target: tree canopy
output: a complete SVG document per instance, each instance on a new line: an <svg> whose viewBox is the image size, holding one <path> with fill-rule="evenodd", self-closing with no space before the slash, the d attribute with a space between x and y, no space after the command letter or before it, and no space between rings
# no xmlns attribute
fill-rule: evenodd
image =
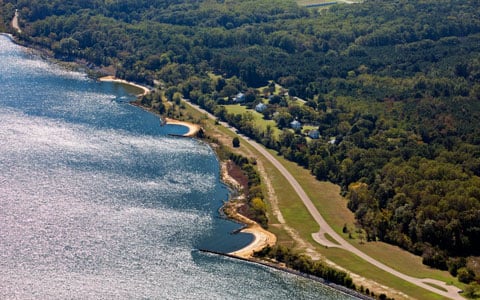
<svg viewBox="0 0 480 300"><path fill-rule="evenodd" d="M57 57L65 59L84 59L96 65L114 68L117 77L151 84L158 79L167 87L166 96L179 93L233 124L243 132L310 170L320 180L328 180L340 184L358 221L367 231L369 240L377 239L393 243L423 256L425 263L447 269L449 256L480 255L480 119L480 12L477 0L424 0L420 1L368 0L361 4L333 6L326 10L306 9L286 0L205 0L193 1L165 0L88 0L0 0L0 8L4 22L8 22L16 7L20 10L24 41L51 49ZM264 86L265 99L257 92L250 92L247 105L251 107L261 101L269 102L263 116L275 121L281 133L277 135L272 130L259 128L251 116L229 113L222 105L231 101L237 93ZM318 129L321 139L312 140L288 128L293 119ZM292 95L305 99L305 105L292 102ZM280 84L288 93L275 92L275 83Z"/></svg>

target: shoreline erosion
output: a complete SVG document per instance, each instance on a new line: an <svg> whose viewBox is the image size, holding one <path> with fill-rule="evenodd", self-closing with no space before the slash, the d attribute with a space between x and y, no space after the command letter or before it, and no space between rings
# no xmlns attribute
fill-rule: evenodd
<svg viewBox="0 0 480 300"><path fill-rule="evenodd" d="M235 210L234 215L230 214L227 217L244 225L244 227L238 232L251 233L254 237L253 241L245 247L226 254L241 259L250 260L254 251L259 251L268 245L273 246L276 242L276 238L274 234L267 231L255 222L241 215ZM140 97L147 95L153 91L149 87L122 79L116 77L111 75L96 78L99 82L112 82L127 85L143 91L135 96ZM183 126L188 128L188 132L180 136L189 137L195 137L201 129L201 126L190 122L182 121L170 118L165 118L165 124L178 125ZM228 172L225 168L226 173L222 173L222 182L228 185L232 188L235 188L235 179L228 175ZM0 32L0 35L9 38L14 43L26 47L23 45L18 43L17 39L12 34ZM148 111L155 114L156 113L145 107L132 102L132 105L139 106ZM53 58L48 55L45 55L46 59ZM224 210L225 204L220 208ZM28 48L36 50L38 49L27 47ZM233 200L229 198L229 202Z"/></svg>
<svg viewBox="0 0 480 300"><path fill-rule="evenodd" d="M276 236L272 233L264 229L258 224L240 214L234 208L234 212L227 215L228 218L239 222L246 226L239 231L241 232L253 234L254 238L252 242L243 248L227 253L233 257L249 260L251 258L254 251L258 251L269 245L272 246L276 243ZM145 86L110 75L97 78L98 81L105 82L114 82L131 86L139 89L144 92L137 94L137 98L151 93L151 89ZM181 136L188 137L195 137L201 128L200 125L192 123L169 118L165 118L165 124L168 124L184 126L188 128L188 132ZM227 170L225 168L225 173L222 169L222 182L235 189L235 185L236 180L229 175ZM2 35L9 37L14 43L16 39L10 34L2 33ZM137 104L133 104L153 113L150 109ZM232 198L228 202L233 203ZM226 204L221 208L224 209Z"/></svg>
<svg viewBox="0 0 480 300"><path fill-rule="evenodd" d="M233 198L231 198L224 204L222 208L228 218L232 219L244 225L244 226L239 232L252 234L254 238L252 242L243 248L227 253L230 257L236 257L247 260L253 258L253 253L262 249L267 246L274 246L277 239L275 235L261 227L258 223L238 213L237 206L237 201L245 196L240 191L240 194ZM240 184L229 174L226 162L221 162L221 180L231 188L237 192L240 190Z"/></svg>

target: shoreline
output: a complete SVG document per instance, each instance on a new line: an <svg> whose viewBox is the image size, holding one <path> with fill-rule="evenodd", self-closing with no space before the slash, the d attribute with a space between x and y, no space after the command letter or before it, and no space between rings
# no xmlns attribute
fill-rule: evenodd
<svg viewBox="0 0 480 300"><path fill-rule="evenodd" d="M116 76L108 75L110 76L105 76L98 78L99 81L104 82L114 82L123 84L137 88L143 90L143 93L137 94L137 97L145 96L151 93L152 91L151 89L145 86L139 84L115 77ZM184 121L177 120L169 118L165 118L165 124L169 125L178 125L183 126L188 128L188 132L184 134L178 136L191 137L195 137L200 130L201 129L199 125ZM139 106L151 112L153 112L147 108L137 104L134 105Z"/></svg>
<svg viewBox="0 0 480 300"><path fill-rule="evenodd" d="M253 258L253 253L261 250L267 246L271 246L275 245L276 241L276 236L272 233L267 231L257 224L248 225L247 223L247 227L241 229L240 232L252 234L254 236L254 240L248 245L238 250L228 253L229 255L246 259L250 259Z"/></svg>
<svg viewBox="0 0 480 300"><path fill-rule="evenodd" d="M297 270L284 266L281 264L266 260L255 258L245 258L227 253L218 252L205 249L198 249L197 251L203 253L216 255L238 260L258 265L269 268L275 269L279 271L291 274L308 279L314 281L318 282L328 287L344 294L348 295L364 300L372 300L376 299L361 293L355 290L350 289L340 285L328 281L323 278L301 272Z"/></svg>
<svg viewBox="0 0 480 300"><path fill-rule="evenodd" d="M98 78L99 81L104 82L114 82L123 84L127 85L143 90L143 93L137 94L138 97L148 95L150 92L151 94L151 89L145 86L132 82L130 82L126 80L117 78L117 77L110 75L109 76L105 76Z"/></svg>
<svg viewBox="0 0 480 300"><path fill-rule="evenodd" d="M188 132L185 134L184 134L180 136L189 137L195 137L200 130L201 129L200 125L188 122L169 118L165 118L165 124L170 125L178 125L183 126L188 128Z"/></svg>
<svg viewBox="0 0 480 300"><path fill-rule="evenodd" d="M16 45L15 40L12 34L5 32L0 32L0 36L4 36L8 38L14 43L15 43Z"/></svg>
<svg viewBox="0 0 480 300"><path fill-rule="evenodd" d="M230 199L222 207L227 217L244 225L246 225L237 232L239 232L252 234L254 238L252 242L244 247L226 254L230 256L248 260L253 258L253 253L262 249L267 246L274 246L277 240L276 236L272 233L263 228L256 222L238 213L237 201L245 197L240 191L238 196ZM221 181L229 186L236 191L239 192L240 184L228 173L228 169L224 160L221 164Z"/></svg>
<svg viewBox="0 0 480 300"><path fill-rule="evenodd" d="M228 219L238 222L244 225L237 233L239 232L252 234L254 238L253 241L244 247L228 253L224 253L222 254L241 259L254 261L253 258L253 252L262 250L265 246L274 246L277 240L275 235L261 227L258 223L238 213L236 205L236 200L245 197L240 191L240 184L229 174L226 165L226 161L220 161L220 169L221 181L235 191L240 192L236 197L231 198L220 207L223 211ZM178 120L166 117L164 120L165 124L178 125L187 127L190 130L185 134L178 136L189 137L196 137L197 133L201 130L201 126L190 122ZM140 107L154 114L159 115L157 112L153 111L149 108L134 102L132 104ZM109 76L105 81L111 81L113 76ZM209 143L213 150L216 148ZM232 197L232 193L229 194Z"/></svg>
<svg viewBox="0 0 480 300"><path fill-rule="evenodd" d="M272 233L264 229L257 223L238 213L235 207L232 212L226 214L229 219L240 222L240 223L245 225L239 232L252 234L254 238L251 243L242 248L226 254L238 258L252 261L254 251L258 251L269 245L272 246L276 244L276 236ZM153 91L150 88L133 82L118 78L112 75L100 77L96 80L103 82L115 82L137 88L144 92L137 94L137 97L141 97L147 95ZM180 136L189 137L195 137L202 127L197 124L165 117L165 124L178 125L183 126L188 128L188 132ZM227 169L223 169L224 162L221 163L222 172L221 181L235 190L238 186L236 180L229 175ZM14 36L7 33L0 33L0 34L9 38L13 42L15 42ZM144 106L133 103L132 104L141 107L152 113L156 114L156 113ZM233 203L234 199L231 199L227 202ZM222 207L224 210L226 204Z"/></svg>

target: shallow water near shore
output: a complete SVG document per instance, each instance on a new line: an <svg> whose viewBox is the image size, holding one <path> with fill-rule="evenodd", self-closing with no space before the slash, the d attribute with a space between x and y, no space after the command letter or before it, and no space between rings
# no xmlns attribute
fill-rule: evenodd
<svg viewBox="0 0 480 300"><path fill-rule="evenodd" d="M220 217L218 211L223 201L228 200L228 190L219 180L219 163L208 145L194 139L174 138L168 134L184 134L188 129L182 126L160 126L159 118L127 103L135 98L120 84L91 81L84 74L68 71L44 61L0 35L0 275L0 299L129 299L147 298L158 299L353 299L321 284L278 271L229 258L197 252L198 247L227 252L242 248L253 238L245 234L229 234L241 226Z"/></svg>

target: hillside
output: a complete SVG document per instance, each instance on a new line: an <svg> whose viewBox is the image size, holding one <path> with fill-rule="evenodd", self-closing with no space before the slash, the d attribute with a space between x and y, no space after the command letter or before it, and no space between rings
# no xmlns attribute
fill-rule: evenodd
<svg viewBox="0 0 480 300"><path fill-rule="evenodd" d="M367 240L380 240L395 244L422 256L426 264L456 273L465 269L466 257L480 255L480 97L480 9L476 0L370 1L351 5L341 4L320 10L298 7L294 1L272 0L252 1L209 0L190 2L121 0L117 1L3 0L0 4L3 13L13 12L13 6L20 10L24 41L51 49L57 57L66 60L83 59L100 67L110 67L118 77L148 84L159 81L166 87L165 95L170 101L178 93L215 113L219 118L229 121L243 132L310 170L320 180L327 180L340 184L359 223L365 231ZM224 108L240 91L245 93L245 105L251 108L261 101L268 105L263 117L275 121L282 133L273 136L271 128L258 128L248 114L231 114ZM288 130L288 125L294 118L319 130L321 139L311 140L299 131ZM165 109L153 95L143 99L143 104ZM281 95L269 81L279 84L289 92ZM304 99L302 104L292 100L294 96Z"/></svg>

